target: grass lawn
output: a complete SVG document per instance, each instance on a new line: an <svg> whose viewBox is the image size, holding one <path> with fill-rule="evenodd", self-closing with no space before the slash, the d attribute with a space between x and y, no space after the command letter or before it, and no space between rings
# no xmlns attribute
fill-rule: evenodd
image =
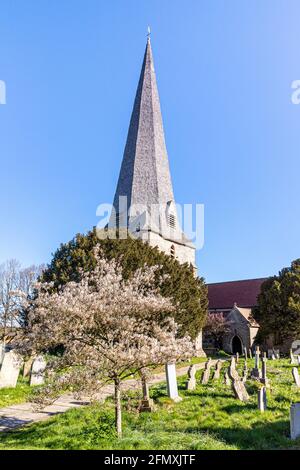
<svg viewBox="0 0 300 470"><path fill-rule="evenodd" d="M291 402L300 401L300 391L294 385L289 360L268 361L268 374L272 387L268 394L268 410L261 414L257 409L257 383L252 381L247 382L247 387L251 400L247 403L240 402L234 398L230 387L223 386L222 373L220 381L212 382L205 386L199 385L195 391L184 390L185 377L179 379L180 394L183 398L182 402L175 404L170 401L166 394L165 384L160 384L151 388L151 393L157 408L155 412L139 414L125 409L123 413L123 438L118 440L115 436L113 423L114 417L114 410L112 401L108 399L104 405L93 405L78 409L74 409L45 421L0 436L0 449L105 449L109 450L124 449L149 449L153 450L168 449L180 450L213 449L300 449L300 440L292 442L289 438L289 410ZM130 408L135 402L133 394L129 400L124 402L124 408ZM254 360L248 360L248 368L253 366ZM242 370L244 360L241 358L239 366ZM202 371L196 375L200 378Z"/></svg>
<svg viewBox="0 0 300 470"><path fill-rule="evenodd" d="M22 403L28 400L29 396L31 392L31 389L29 385L29 379L27 378L20 377L17 384L16 388L6 388L0 389L0 408L15 404Z"/></svg>

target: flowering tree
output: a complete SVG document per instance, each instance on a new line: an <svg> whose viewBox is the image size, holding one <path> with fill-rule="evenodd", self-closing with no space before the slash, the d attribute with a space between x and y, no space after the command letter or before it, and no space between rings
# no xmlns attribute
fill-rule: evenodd
<svg viewBox="0 0 300 470"><path fill-rule="evenodd" d="M96 266L93 271L82 273L81 281L68 283L58 290L53 290L51 283L37 285L37 296L31 305L25 337L22 342L23 353L27 351L43 352L63 344L63 354L47 365L52 377L45 391L51 395L51 387L57 391L62 387L68 385L78 392L94 394L99 392L99 387L108 381L114 383L117 434L121 436L121 382L132 374L152 365L173 361L192 356L194 346L188 337L177 339L177 324L168 315L173 312L174 307L170 299L160 296L155 280L155 273L158 267L138 269L130 279L123 279L121 266L114 260L107 261L98 251L96 255Z"/></svg>
<svg viewBox="0 0 300 470"><path fill-rule="evenodd" d="M205 336L212 339L216 348L221 349L222 347L222 342L224 335L230 331L230 321L227 320L223 312L214 312L208 314L206 324L204 328L204 332Z"/></svg>

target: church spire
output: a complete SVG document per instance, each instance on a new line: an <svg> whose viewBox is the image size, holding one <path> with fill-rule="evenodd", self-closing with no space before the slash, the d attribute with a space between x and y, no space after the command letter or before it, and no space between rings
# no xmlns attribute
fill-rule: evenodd
<svg viewBox="0 0 300 470"><path fill-rule="evenodd" d="M165 142L161 112L150 39L150 29L149 27L146 49L130 122L119 178L114 200L114 206L117 213L119 213L119 196L127 196L127 208L134 204L165 204L174 200L167 153Z"/></svg>

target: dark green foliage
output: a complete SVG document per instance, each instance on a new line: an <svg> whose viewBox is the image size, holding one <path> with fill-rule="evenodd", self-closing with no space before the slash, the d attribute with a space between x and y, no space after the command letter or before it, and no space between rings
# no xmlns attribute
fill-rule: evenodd
<svg viewBox="0 0 300 470"><path fill-rule="evenodd" d="M129 237L125 239L108 239L100 240L97 236L96 230L94 229L85 235L79 234L71 241L61 245L54 255L52 260L42 277L43 282L53 281L56 288L70 281L79 281L81 268L85 271L91 270L95 267L94 247L100 246L105 257L109 259L115 258L120 261L123 269L123 275L126 279L133 275L137 268L142 268L145 264L150 266L157 265L162 266L156 275L167 274L168 278L164 280L160 288L162 296L172 298L177 306L175 316L176 323L181 324L180 335L188 332L194 339L205 322L208 304L206 287L203 278L194 277L193 267L186 264L182 265L176 260L143 242Z"/></svg>
<svg viewBox="0 0 300 470"><path fill-rule="evenodd" d="M258 307L254 309L253 315L260 325L259 339L262 340L271 334L274 335L276 345L289 338L298 338L300 334L300 259L293 261L290 268L285 268L279 272L278 276L271 277L262 284L260 295L258 297Z"/></svg>

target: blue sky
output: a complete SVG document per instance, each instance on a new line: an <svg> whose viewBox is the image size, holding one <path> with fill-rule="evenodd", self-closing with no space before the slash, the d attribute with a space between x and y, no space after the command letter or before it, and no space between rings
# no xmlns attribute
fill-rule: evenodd
<svg viewBox="0 0 300 470"><path fill-rule="evenodd" d="M1 219L0 262L12 257L18 258L24 265L49 261L56 248L79 232L85 232L97 223L96 206L103 202L111 202L114 194L145 45L147 25L151 25L153 50L175 195L179 203L205 203L205 246L196 254L199 271L210 282L271 275L300 255L299 135L300 107L291 103L291 82L300 78L299 29L300 5L299 0L163 0L66 0L49 2L34 0L2 0L0 7L0 79L7 83L7 105L0 105L0 213Z"/></svg>

